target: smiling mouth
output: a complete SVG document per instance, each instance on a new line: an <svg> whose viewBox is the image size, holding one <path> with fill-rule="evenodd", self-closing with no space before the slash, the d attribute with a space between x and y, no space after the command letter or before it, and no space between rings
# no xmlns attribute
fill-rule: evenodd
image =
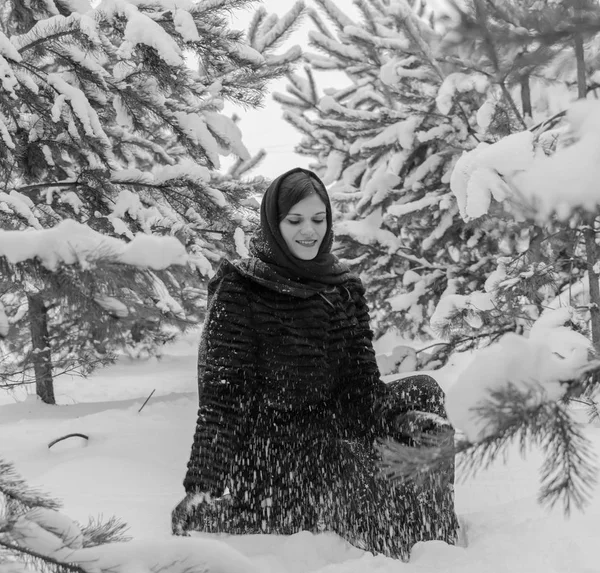
<svg viewBox="0 0 600 573"><path fill-rule="evenodd" d="M306 247L310 247L314 246L317 242L317 240L313 240L309 241L295 241L299 244Z"/></svg>

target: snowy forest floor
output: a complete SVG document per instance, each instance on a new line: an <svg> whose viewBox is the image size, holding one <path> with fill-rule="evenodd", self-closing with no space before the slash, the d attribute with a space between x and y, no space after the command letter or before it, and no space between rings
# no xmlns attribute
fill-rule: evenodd
<svg viewBox="0 0 600 573"><path fill-rule="evenodd" d="M0 392L0 457L13 462L18 472L30 483L62 501L64 513L85 524L90 516L119 517L129 525L128 535L143 540L170 537L170 511L183 495L182 482L194 428L197 407L195 369L197 335L191 335L170 346L160 360L135 361L124 359L86 379L63 377L55 385L60 406L47 406L30 397L13 396ZM315 535L305 532L288 537L267 535L221 537L225 543L247 556L263 573L440 573L597 573L600 569L597 535L600 530L600 496L598 492L584 513L575 511L567 520L559 507L547 511L536 503L540 454L534 451L524 460L516 453L473 478L456 483L457 510L463 527L461 545L454 548L438 541L417 544L410 563L406 564L355 549L333 534ZM87 434L89 441L65 440L48 450L51 440L72 432ZM437 376L443 387L451 385L458 369L448 368ZM590 426L586 431L600 454L600 428ZM153 389L157 390L140 413L140 407Z"/></svg>

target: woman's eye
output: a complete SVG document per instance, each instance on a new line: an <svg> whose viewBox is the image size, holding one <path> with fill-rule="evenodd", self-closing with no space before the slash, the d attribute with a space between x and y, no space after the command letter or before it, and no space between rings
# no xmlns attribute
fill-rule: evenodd
<svg viewBox="0 0 600 573"><path fill-rule="evenodd" d="M298 219L286 219L287 223L294 226L298 225L302 223L302 220ZM324 222L325 222L325 218L321 218L317 219L312 219L313 224L320 224Z"/></svg>

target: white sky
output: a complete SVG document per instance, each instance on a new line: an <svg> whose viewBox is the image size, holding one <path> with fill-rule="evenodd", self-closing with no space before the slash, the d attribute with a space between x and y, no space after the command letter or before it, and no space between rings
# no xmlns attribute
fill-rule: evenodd
<svg viewBox="0 0 600 573"><path fill-rule="evenodd" d="M238 125L242 131L244 143L252 155L264 148L267 152L267 156L259 166L253 171L251 175L262 175L272 178L294 167L308 167L311 159L294 153L294 148L302 138L301 134L282 119L282 108L268 95L263 108L248 111L230 106L226 108L228 115L234 112L242 118ZM308 48L307 39L310 23L305 15L303 24L294 32L279 51L283 52L288 47L298 43L304 49ZM253 8L236 12L232 19L232 27L246 31L254 12L262 3L256 2ZM295 0L263 0L262 4L268 12L283 15L294 5ZM322 73L319 88L332 86L336 81L335 74L329 74L326 79ZM288 80L284 79L271 83L271 91L284 92ZM348 13L356 13L356 8L351 0L339 0L337 5L349 8ZM224 169L230 165L231 161L222 161ZM295 68L302 74L302 62ZM305 0L307 6L315 5L309 0Z"/></svg>

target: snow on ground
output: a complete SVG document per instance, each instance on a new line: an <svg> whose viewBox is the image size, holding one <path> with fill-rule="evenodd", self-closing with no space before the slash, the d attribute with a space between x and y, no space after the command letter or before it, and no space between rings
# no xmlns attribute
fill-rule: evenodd
<svg viewBox="0 0 600 573"><path fill-rule="evenodd" d="M183 495L182 482L195 423L196 410L195 369L197 335L193 335L166 349L161 360L134 361L125 359L87 379L62 377L56 387L60 406L51 407L32 399L0 393L0 456L15 463L16 469L33 485L64 501L64 513L85 524L90 516L119 516L130 525L129 533L143 549L170 540L170 511ZM306 531L289 537L268 535L220 536L233 555L239 550L262 573L532 573L598 573L597 533L600 529L600 496L582 513L576 513L566 520L559 508L548 512L535 502L540 456L534 452L526 461L515 455L473 478L457 484L457 509L463 526L461 547L452 547L440 542L420 543L415 548L409 565L355 549L333 534L312 535ZM49 441L72 432L86 433L90 440L66 440L48 450ZM439 376L442 386L448 387L464 364L460 362ZM590 427L588 433L600 454L600 428ZM138 411L152 390L156 391L144 408Z"/></svg>

